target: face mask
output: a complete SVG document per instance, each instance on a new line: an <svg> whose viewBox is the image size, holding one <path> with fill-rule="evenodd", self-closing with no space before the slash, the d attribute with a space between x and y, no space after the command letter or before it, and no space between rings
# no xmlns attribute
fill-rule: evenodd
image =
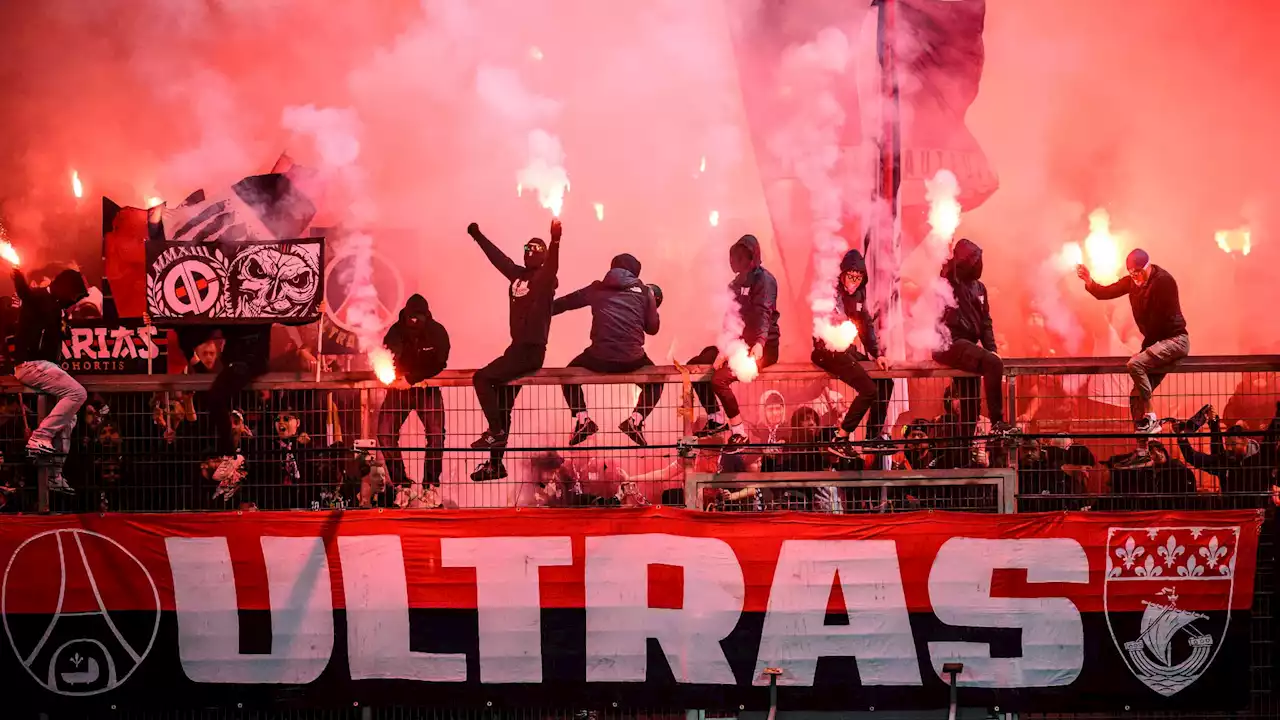
<svg viewBox="0 0 1280 720"><path fill-rule="evenodd" d="M739 274L751 269L751 257L746 251L733 247L730 251L730 264L732 271Z"/></svg>
<svg viewBox="0 0 1280 720"><path fill-rule="evenodd" d="M539 242L528 242L524 248L524 258L525 266L530 269L537 269L544 263L546 252L546 247Z"/></svg>

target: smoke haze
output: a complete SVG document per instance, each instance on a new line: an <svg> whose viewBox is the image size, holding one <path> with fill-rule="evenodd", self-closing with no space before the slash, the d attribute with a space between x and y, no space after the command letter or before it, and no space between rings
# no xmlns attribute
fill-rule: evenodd
<svg viewBox="0 0 1280 720"><path fill-rule="evenodd" d="M506 346L506 284L464 232L473 220L514 259L529 236L545 237L550 216L543 186L571 183L563 199L562 294L602 277L615 253L632 252L644 263L643 279L665 288L662 329L649 354L685 358L718 339L730 243L746 231L758 236L783 294L784 360L807 358L813 325L808 293L823 283L840 246L860 247L866 191L844 165L814 173L819 183L765 184L759 167L781 160L763 141L786 122L785 113L763 115L754 145L743 96L776 78L750 70L833 31L841 34L853 59L839 84L863 84L869 42L863 11L847 0L655 0L633 4L583 0L386 0L376 3L293 0L46 0L0 7L0 83L7 101L0 128L0 219L28 267L73 253L93 280L99 276L100 196L138 207L154 196L175 203L197 188L224 188L245 175L267 172L282 150L320 175L317 224L367 229L360 248L392 259L411 292L421 292L454 337L452 367L481 366ZM1000 178L1000 188L982 207L966 210L957 233L981 244L997 327L1015 356L1029 351L1026 317L1035 308L1073 353L1103 355L1124 351L1101 342L1108 305L1089 298L1058 259L1066 242L1085 243L1091 212L1102 207L1125 236L1122 253L1140 245L1178 279L1197 354L1273 351L1280 286L1269 280L1280 252L1275 201L1280 185L1280 103L1272 88L1280 63L1272 47L1280 3L1259 0L1207 3L1188 0L987 0L985 75L967 121ZM561 366L587 344L588 313L557 316L547 363ZM1227 254L1215 245L1214 232L1249 226L1252 254ZM765 200L789 210L796 233L783 232ZM832 231L827 209L843 203L844 224ZM379 242L377 229L404 230L403 240ZM84 200L71 195L72 170L85 182ZM830 148L825 136L793 152ZM904 217L904 225L924 227L923 217Z"/></svg>

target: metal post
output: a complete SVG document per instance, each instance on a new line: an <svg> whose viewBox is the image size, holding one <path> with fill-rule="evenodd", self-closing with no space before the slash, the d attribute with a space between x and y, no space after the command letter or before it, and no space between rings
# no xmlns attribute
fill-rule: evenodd
<svg viewBox="0 0 1280 720"><path fill-rule="evenodd" d="M944 663L942 669L949 677L950 694L949 701L949 709L948 720L957 720L958 704L957 675L963 671L963 663Z"/></svg>
<svg viewBox="0 0 1280 720"><path fill-rule="evenodd" d="M49 467L47 463L38 461L37 469L38 503L37 509L39 513L46 513L50 512L49 489ZM42 394L37 394L37 424L49 414L49 396ZM25 406L22 411L25 416Z"/></svg>
<svg viewBox="0 0 1280 720"><path fill-rule="evenodd" d="M763 673L769 677L770 681L770 688L769 697L770 707L767 720L776 720L777 708L777 679L782 673L782 669L769 667L764 669Z"/></svg>

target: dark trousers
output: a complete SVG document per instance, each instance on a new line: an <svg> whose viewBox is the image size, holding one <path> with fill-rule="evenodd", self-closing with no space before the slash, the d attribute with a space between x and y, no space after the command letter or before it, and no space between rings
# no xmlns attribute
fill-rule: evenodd
<svg viewBox="0 0 1280 720"><path fill-rule="evenodd" d="M215 377L208 394L208 398L211 420L214 426L216 442L216 454L226 456L234 454L238 451L232 429L231 412L238 396L260 373L254 372L249 363L236 361L226 364L223 370Z"/></svg>
<svg viewBox="0 0 1280 720"><path fill-rule="evenodd" d="M568 367L583 368L597 373L610 374L633 372L641 368L654 366L652 362L645 353L639 359L625 362L605 360L595 357L585 351L569 363ZM664 386L660 383L644 383L639 385L641 393L635 408L634 412L640 415L642 420L652 412L661 398ZM575 384L567 384L562 387L565 400L571 412L575 414L587 412L585 395L581 385Z"/></svg>
<svg viewBox="0 0 1280 720"><path fill-rule="evenodd" d="M546 347L541 345L518 344L509 346L503 354L483 368L475 372L473 379L478 401L486 418L491 432L510 432L511 415L521 387L507 384L511 381L533 373L542 368L545 358ZM493 460L500 460L504 453L495 449L491 454Z"/></svg>
<svg viewBox="0 0 1280 720"><path fill-rule="evenodd" d="M399 430L411 412L417 414L425 429L426 440L425 463L423 480L425 484L438 486L443 468L443 450L445 439L445 413L442 393L438 387L412 387L408 389L389 389L383 400L378 413L378 437L386 465L388 476L392 483L401 484L407 480L399 444Z"/></svg>
<svg viewBox="0 0 1280 720"><path fill-rule="evenodd" d="M986 398L990 420L994 423L1004 421L1003 381L1003 362L999 356L970 341L960 340L953 342L949 348L933 354L935 361L950 368L978 374L982 378L956 378L953 383L953 395L958 399L962 437L971 438L975 434L976 422L981 410L981 403L978 385L980 381Z"/></svg>
<svg viewBox="0 0 1280 720"><path fill-rule="evenodd" d="M714 372L710 382L699 382L692 384L701 404L709 415L718 412L722 403L728 419L740 416L740 408L731 386L737 379L727 363ZM763 347L763 356L757 363L757 367L761 370L778 362L779 347L777 343L771 343ZM689 361L689 365L709 365L714 363L718 355L718 349L714 346L709 346Z"/></svg>
<svg viewBox="0 0 1280 720"><path fill-rule="evenodd" d="M814 349L810 360L816 365L853 389L857 393L840 426L847 433L852 434L870 410L865 436L870 439L882 434L893 390L893 380L873 380L859 362L864 358L852 349L841 352L834 352L824 349Z"/></svg>

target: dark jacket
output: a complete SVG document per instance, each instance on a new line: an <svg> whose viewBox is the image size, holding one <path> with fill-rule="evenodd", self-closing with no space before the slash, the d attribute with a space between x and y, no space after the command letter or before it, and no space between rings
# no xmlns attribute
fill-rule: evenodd
<svg viewBox="0 0 1280 720"><path fill-rule="evenodd" d="M1181 311L1177 283L1169 272L1153 264L1149 278L1142 286L1135 285L1128 274L1113 284L1103 286L1091 281L1086 284L1086 289L1096 298L1106 300L1129 295L1134 321L1143 335L1142 349L1145 349L1158 342L1180 336L1187 333L1186 321Z"/></svg>
<svg viewBox="0 0 1280 720"><path fill-rule="evenodd" d="M989 352L996 352L996 346L987 289L980 279L983 271L982 249L969 239L960 239L956 245L951 258L944 264L941 276L948 281L953 291L956 305L945 309L942 321L950 333L952 342L963 340L979 344Z"/></svg>
<svg viewBox="0 0 1280 720"><path fill-rule="evenodd" d="M15 268L12 274L19 303L17 328L13 340L13 360L15 365L29 361L48 361L56 364L61 362L61 346L66 334L64 315L65 308L52 291L53 285L43 288L31 288L20 270ZM68 286L66 292L61 293L66 297L83 296L86 290L83 279L78 272L67 270L59 274L54 283Z"/></svg>
<svg viewBox="0 0 1280 720"><path fill-rule="evenodd" d="M439 374L446 367L450 350L450 341L446 329L432 318L428 303L421 295L413 294L400 312L398 321L390 327L383 340L383 345L393 354L397 371L411 385Z"/></svg>
<svg viewBox="0 0 1280 720"><path fill-rule="evenodd" d="M557 275L559 262L560 240L553 237L548 246L546 259L540 267L532 269L516 264L477 229L472 235L494 267L511 282L509 290L510 310L509 326L512 344L529 344L545 347L548 341L555 291L558 285Z"/></svg>
<svg viewBox="0 0 1280 720"><path fill-rule="evenodd" d="M779 315L777 308L777 282L773 275L762 267L762 251L758 241L753 235L743 235L734 246L744 248L752 255L752 266L733 279L729 286L737 303L744 326L742 339L748 346L776 344L780 340Z"/></svg>
<svg viewBox="0 0 1280 720"><path fill-rule="evenodd" d="M859 250L849 250L843 257L840 267L840 275L836 281L837 310L856 326L858 338L870 359L882 355L875 329L874 319L867 308L865 296L866 292L867 273L864 257ZM852 294L845 292L842 280L843 274L850 271L862 272L863 281ZM815 349L826 350L825 346L820 339L814 338Z"/></svg>
<svg viewBox="0 0 1280 720"><path fill-rule="evenodd" d="M1195 450L1186 437L1178 438L1178 445L1186 462L1193 467L1219 478L1222 493L1268 493L1272 485L1277 483L1277 436L1280 432L1280 417L1276 417L1271 422L1263 437L1256 440L1250 440L1250 452L1240 459L1225 451L1220 424L1211 422L1210 453L1206 454ZM1247 505L1250 501L1244 501L1241 506Z"/></svg>
<svg viewBox="0 0 1280 720"><path fill-rule="evenodd" d="M553 306L553 315L588 306L592 310L591 341L587 353L602 360L624 362L637 360L645 355L645 335L656 335L661 326L655 297L639 279L640 263L628 253L614 258L611 268L602 280L555 300Z"/></svg>

